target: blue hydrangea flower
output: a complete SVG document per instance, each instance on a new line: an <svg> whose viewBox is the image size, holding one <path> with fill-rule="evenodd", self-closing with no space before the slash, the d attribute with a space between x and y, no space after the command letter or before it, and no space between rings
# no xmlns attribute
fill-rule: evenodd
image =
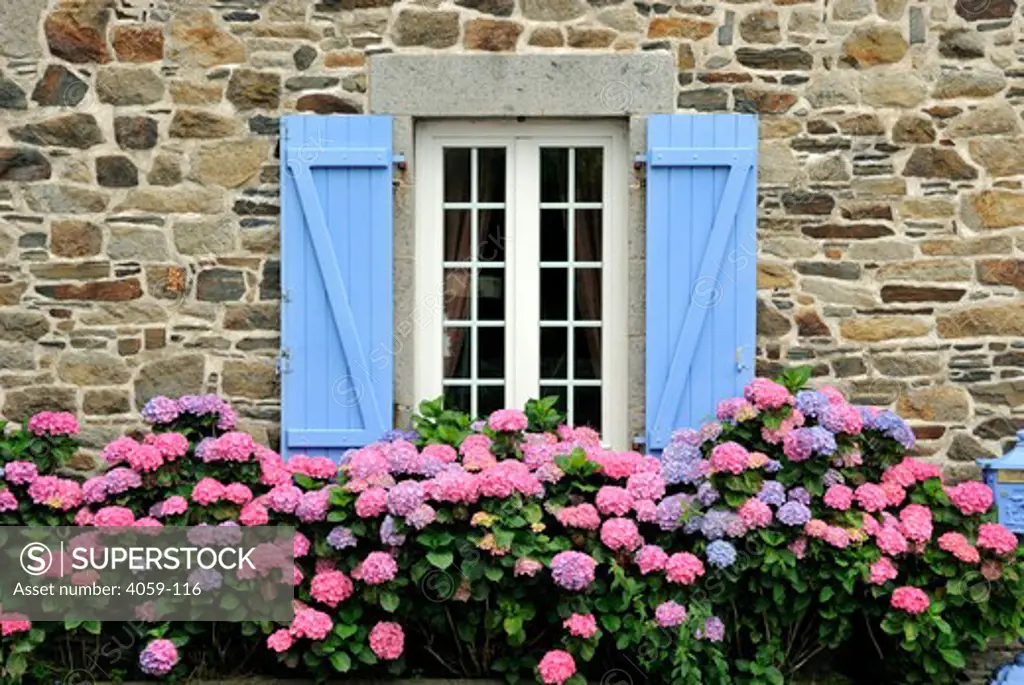
<svg viewBox="0 0 1024 685"><path fill-rule="evenodd" d="M898 442L906 449L910 449L914 446L915 440L913 432L903 419L892 411L884 410L874 415L868 410L861 408L861 413L866 427L880 432Z"/></svg>
<svg viewBox="0 0 1024 685"><path fill-rule="evenodd" d="M804 487L794 487L787 494L787 499L790 501L794 501L809 506L811 501L811 495Z"/></svg>
<svg viewBox="0 0 1024 685"><path fill-rule="evenodd" d="M761 489L757 496L764 503L774 506L779 506L783 504L786 498L785 491L785 487L779 481L763 481Z"/></svg>
<svg viewBox="0 0 1024 685"><path fill-rule="evenodd" d="M696 515L690 517L686 522L684 526L684 532L687 534L694 534L700 531L703 524L703 516Z"/></svg>
<svg viewBox="0 0 1024 685"><path fill-rule="evenodd" d="M713 566L720 568L726 568L734 564L737 558L737 553L735 547L729 542L722 540L717 540L712 542L707 546L706 555L708 562Z"/></svg>
<svg viewBox="0 0 1024 685"><path fill-rule="evenodd" d="M766 473L776 473L782 469L782 463L778 460L771 459L763 468Z"/></svg>
<svg viewBox="0 0 1024 685"><path fill-rule="evenodd" d="M816 390L804 390L797 393L795 400L795 407L808 418L820 419L823 414L830 404L828 397Z"/></svg>
<svg viewBox="0 0 1024 685"><path fill-rule="evenodd" d="M330 546L336 550L342 550L351 547L357 546L357 539L348 528L339 526L331 530L327 537L327 541Z"/></svg>
<svg viewBox="0 0 1024 685"><path fill-rule="evenodd" d="M697 494L697 499L703 506L709 506L715 503L720 498L720 494L711 483L705 482L698 487Z"/></svg>
<svg viewBox="0 0 1024 685"><path fill-rule="evenodd" d="M699 432L693 429L686 428L675 431L671 436L670 445L666 448L666 452L674 445L687 445L693 447L698 447L705 441Z"/></svg>
<svg viewBox="0 0 1024 685"><path fill-rule="evenodd" d="M658 524L662 530L669 531L678 529L682 524L682 518L684 511L688 511L692 502L692 497L681 494L677 494L665 498L657 505L657 520Z"/></svg>
<svg viewBox="0 0 1024 685"><path fill-rule="evenodd" d="M785 525L792 526L801 526L811 519L811 512L807 506L797 501L790 501L781 506L776 513L776 518Z"/></svg>
<svg viewBox="0 0 1024 685"><path fill-rule="evenodd" d="M701 526L701 532L704 537L710 540L722 539L725 535L731 519L731 512L716 509L705 513Z"/></svg>

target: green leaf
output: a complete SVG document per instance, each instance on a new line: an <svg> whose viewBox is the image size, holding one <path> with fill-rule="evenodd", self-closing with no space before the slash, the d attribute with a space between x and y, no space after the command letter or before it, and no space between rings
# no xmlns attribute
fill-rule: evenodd
<svg viewBox="0 0 1024 685"><path fill-rule="evenodd" d="M621 618L614 614L602 614L600 618L602 626L609 632L614 633L618 631L621 626Z"/></svg>
<svg viewBox="0 0 1024 685"><path fill-rule="evenodd" d="M503 623L503 627L506 633L511 636L519 634L522 630L522 619L518 616L511 616L504 619Z"/></svg>
<svg viewBox="0 0 1024 685"><path fill-rule="evenodd" d="M334 633L345 640L355 634L358 630L358 626L343 623L335 624Z"/></svg>
<svg viewBox="0 0 1024 685"><path fill-rule="evenodd" d="M27 658L22 654L13 654L7 659L6 668L7 673L14 677L16 679L21 677L27 671Z"/></svg>
<svg viewBox="0 0 1024 685"><path fill-rule="evenodd" d="M91 634L95 635L99 635L101 632L101 622L97 621L82 621L82 626L85 630Z"/></svg>
<svg viewBox="0 0 1024 685"><path fill-rule="evenodd" d="M833 597L835 593L832 587L828 586L824 586L821 590L819 594L819 602L826 602Z"/></svg>
<svg viewBox="0 0 1024 685"><path fill-rule="evenodd" d="M393 613L398 608L400 601L398 595L392 592L383 592L380 596L380 605L386 612Z"/></svg>
<svg viewBox="0 0 1024 685"><path fill-rule="evenodd" d="M454 554L450 551L443 551L441 552L431 552L426 555L427 559L431 565L441 570L444 570L451 566L454 560Z"/></svg>
<svg viewBox="0 0 1024 685"><path fill-rule="evenodd" d="M347 673L352 667L351 660L348 654L344 652L334 652L330 658L330 662L337 672Z"/></svg>
<svg viewBox="0 0 1024 685"><path fill-rule="evenodd" d="M949 664L955 668L961 669L965 668L966 664L965 658L959 650L953 649L941 649L940 653L943 659Z"/></svg>

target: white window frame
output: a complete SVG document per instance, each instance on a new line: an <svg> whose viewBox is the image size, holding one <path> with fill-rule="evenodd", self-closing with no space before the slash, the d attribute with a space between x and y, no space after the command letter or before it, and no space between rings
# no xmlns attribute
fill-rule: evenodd
<svg viewBox="0 0 1024 685"><path fill-rule="evenodd" d="M415 254L416 323L414 384L418 398L433 398L443 392L444 248L443 189L443 148L453 146L476 147L507 147L505 279L506 288L505 349L506 406L519 407L540 393L540 196L539 171L541 147L602 147L604 151L602 238L602 438L611 449L628 450L628 211L629 173L626 123L611 121L533 121L495 120L424 122L416 128L415 209L416 213Z"/></svg>

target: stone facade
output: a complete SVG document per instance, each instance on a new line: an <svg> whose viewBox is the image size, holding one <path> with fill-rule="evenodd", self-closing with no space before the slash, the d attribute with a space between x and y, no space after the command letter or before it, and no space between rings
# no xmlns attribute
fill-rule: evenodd
<svg viewBox="0 0 1024 685"><path fill-rule="evenodd" d="M248 429L270 442L276 441L279 295L277 121L284 112L353 113L368 111L367 58L371 53L669 51L677 68L679 111L761 113L759 311L761 372L781 364L808 363L861 401L895 406L916 425L923 453L947 458L956 477L974 476L973 458L995 451L1024 423L1024 255L1024 133L1024 57L1018 42L1024 22L1016 0L728 0L708 3L604 0L234 0L216 4L170 0L11 0L0 30L0 412L14 420L43 407L73 410L87 418L86 442L96 447L133 422L139 403L153 393L220 392L236 403Z"/></svg>

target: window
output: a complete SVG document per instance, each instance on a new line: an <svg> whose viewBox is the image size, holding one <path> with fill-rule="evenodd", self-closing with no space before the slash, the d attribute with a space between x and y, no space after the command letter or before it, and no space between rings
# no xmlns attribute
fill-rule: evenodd
<svg viewBox="0 0 1024 685"><path fill-rule="evenodd" d="M451 405L480 416L504 406L518 406L531 397L556 395L571 424L598 428L613 447L625 449L628 443L626 397L626 195L628 184L624 126L608 123L426 123L418 131L416 187L417 229L416 261L418 310L427 314L418 318L416 371L418 396L446 395Z"/></svg>

